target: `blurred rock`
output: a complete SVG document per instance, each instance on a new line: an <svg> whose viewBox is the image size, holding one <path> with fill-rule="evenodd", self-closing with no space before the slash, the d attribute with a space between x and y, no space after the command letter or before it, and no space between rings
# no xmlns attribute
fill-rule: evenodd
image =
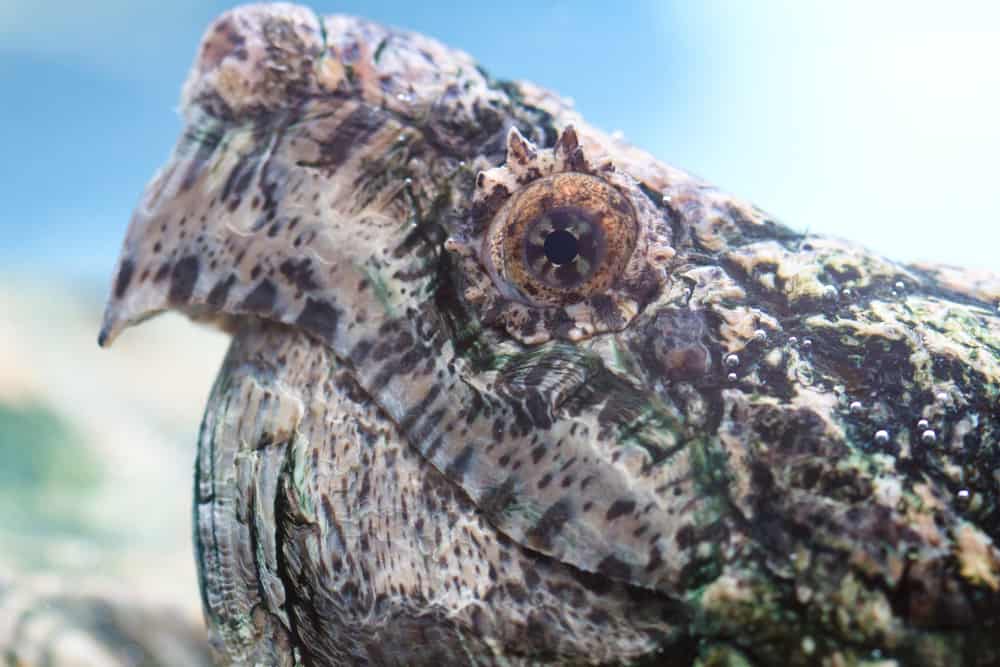
<svg viewBox="0 0 1000 667"><path fill-rule="evenodd" d="M201 412L228 342L225 336L170 314L124 337L110 354L95 345L102 305L103 286L45 285L10 276L0 279L0 479L0 591L5 585L9 594L0 596L0 654L11 649L11 628L35 599L40 613L31 615L30 627L61 627L69 631L49 665L201 664L169 657L156 643L162 638L181 649L180 636L204 642L191 539L191 492L194 449ZM137 663L123 653L110 662L85 657L117 655L105 631L115 633L141 658ZM25 644L14 665L35 664ZM159 619L145 628L139 621L149 613ZM80 661L64 661L78 648ZM99 576L101 585L80 584ZM122 603L125 590L137 599ZM161 605L174 611L148 611Z"/></svg>

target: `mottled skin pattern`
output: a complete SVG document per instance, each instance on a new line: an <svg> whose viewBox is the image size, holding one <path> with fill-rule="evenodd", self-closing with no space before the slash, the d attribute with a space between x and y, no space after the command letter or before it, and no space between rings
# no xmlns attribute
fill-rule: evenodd
<svg viewBox="0 0 1000 667"><path fill-rule="evenodd" d="M348 17L319 18L300 6L274 5L235 9L209 27L182 97L187 128L168 166L153 180L130 226L100 338L107 345L123 328L168 308L219 323L235 335L205 415L196 469L196 538L205 609L217 658L221 664L333 665L786 664L1000 665L1000 610L1000 281L989 275L897 264L849 243L794 232L755 208L590 127L559 98L530 84L494 81L467 56L423 37ZM530 303L489 264L489 239L508 199L542 177L589 173L618 189L637 225L633 253L613 282L570 303Z"/></svg>

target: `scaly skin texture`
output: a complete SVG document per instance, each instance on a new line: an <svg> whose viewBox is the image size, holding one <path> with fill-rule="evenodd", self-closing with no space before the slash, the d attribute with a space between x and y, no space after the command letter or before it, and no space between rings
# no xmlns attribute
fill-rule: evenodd
<svg viewBox="0 0 1000 667"><path fill-rule="evenodd" d="M590 127L557 96L528 84L493 80L467 56L425 38L345 16L322 19L299 6L275 5L234 9L209 28L182 96L186 130L170 163L151 183L128 232L100 338L106 345L125 327L170 307L232 330L234 343L209 403L199 444L195 512L204 604L218 661L223 664L338 665L344 664L999 665L1000 541L1000 280L951 269L900 265L850 243L794 232L759 210ZM611 284L575 303L528 303L490 262L492 226L520 190L544 176L587 173L616 187L637 225L630 256Z"/></svg>

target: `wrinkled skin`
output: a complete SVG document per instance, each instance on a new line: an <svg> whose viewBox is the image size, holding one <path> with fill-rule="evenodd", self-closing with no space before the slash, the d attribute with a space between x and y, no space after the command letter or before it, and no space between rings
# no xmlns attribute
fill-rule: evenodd
<svg viewBox="0 0 1000 667"><path fill-rule="evenodd" d="M897 264L850 243L794 232L755 208L590 127L557 96L528 84L495 81L469 58L428 39L345 16L321 19L299 6L279 5L235 9L209 27L182 97L186 130L169 164L151 183L128 231L100 338L107 345L123 328L168 308L225 326L235 337L207 408L199 443L195 491L196 542L206 616L219 663L277 665L796 664L1000 665L1000 497L1000 281L990 275ZM576 305L526 305L483 263L483 239L506 198L544 173L593 173L618 187L636 214L639 237L629 263L612 286Z"/></svg>

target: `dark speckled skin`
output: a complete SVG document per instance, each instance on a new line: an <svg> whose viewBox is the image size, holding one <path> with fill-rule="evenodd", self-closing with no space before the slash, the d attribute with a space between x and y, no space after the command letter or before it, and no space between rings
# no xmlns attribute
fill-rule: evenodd
<svg viewBox="0 0 1000 667"><path fill-rule="evenodd" d="M344 16L321 19L299 6L273 5L234 9L209 28L182 97L187 128L171 161L151 183L128 232L100 340L106 345L125 327L169 307L221 324L234 333L233 346L208 405L199 445L196 491L197 547L205 606L218 662L223 664L392 665L700 664L705 665L1000 665L1000 428L1000 279L952 269L900 265L850 243L794 232L755 208L590 127L557 96L528 84L495 81L466 56L423 37ZM615 187L638 228L633 251L611 284L575 303L527 304L489 261L492 234L519 191L539 179L565 173L587 173Z"/></svg>

